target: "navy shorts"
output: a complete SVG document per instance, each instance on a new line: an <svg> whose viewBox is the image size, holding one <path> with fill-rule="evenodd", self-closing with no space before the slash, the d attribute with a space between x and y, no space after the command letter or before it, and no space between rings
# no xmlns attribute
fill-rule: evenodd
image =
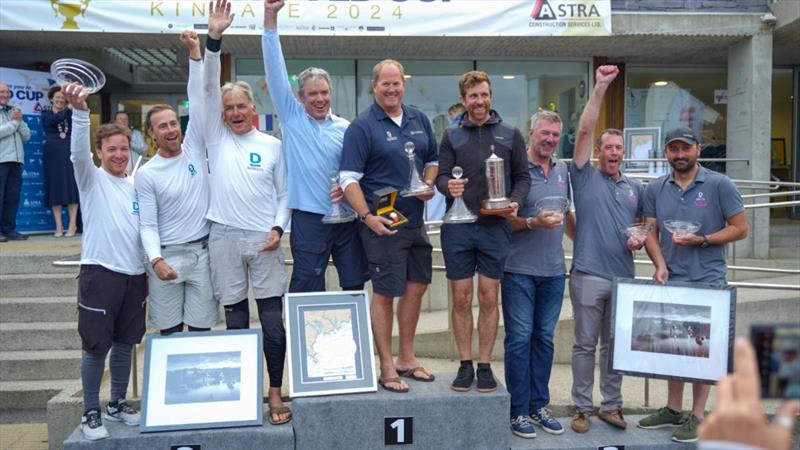
<svg viewBox="0 0 800 450"><path fill-rule="evenodd" d="M390 297L398 297L404 294L407 281L430 285L432 273L432 247L424 227L416 228L400 227L395 235L379 236L362 223L359 230L368 259L373 292Z"/></svg>
<svg viewBox="0 0 800 450"><path fill-rule="evenodd" d="M510 247L510 228L506 221L493 221L462 224L443 224L441 228L441 242L446 269L447 278L451 280L458 280L472 277L476 271L484 276L494 279L502 279L505 263Z"/></svg>
<svg viewBox="0 0 800 450"><path fill-rule="evenodd" d="M81 337L83 350L93 354L105 354L111 347L114 342L134 345L140 342L145 332L145 317L146 275L128 275L112 271L99 265L81 265L78 287L78 330Z"/></svg>
<svg viewBox="0 0 800 450"><path fill-rule="evenodd" d="M290 241L293 263L289 292L314 292L325 291L325 275L329 259L331 255L338 274L339 283L342 288L360 288L369 278L366 256L358 232L358 225L356 221L339 224L323 224L321 220L323 215L296 210L292 214Z"/></svg>

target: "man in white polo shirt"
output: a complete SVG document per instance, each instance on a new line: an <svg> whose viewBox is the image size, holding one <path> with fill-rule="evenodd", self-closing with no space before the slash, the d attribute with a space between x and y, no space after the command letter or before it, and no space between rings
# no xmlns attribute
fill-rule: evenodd
<svg viewBox="0 0 800 450"><path fill-rule="evenodd" d="M203 131L202 66L200 44L197 34L191 30L181 33L181 40L190 52L188 88L190 119L182 145L181 125L175 110L168 105L156 105L148 111L146 118L148 132L158 145L157 154L135 174L135 184L140 201L141 239L148 257L149 321L164 334L182 331L185 323L191 331L207 331L218 321L218 306L213 297L208 249L209 222L206 218L209 201L208 175Z"/></svg>
<svg viewBox="0 0 800 450"><path fill-rule="evenodd" d="M71 146L71 158L81 199L84 225L78 293L78 329L82 343L81 375L85 410L80 427L85 438L91 440L109 437L100 417L99 391L105 367L105 359L110 349L111 396L103 414L106 419L132 425L139 425L139 413L127 404L125 399L130 371L133 345L140 342L145 330L145 293L144 256L139 235L139 205L133 184L124 172L130 156L130 130L117 124L105 124L98 129L95 139L96 153L101 162L101 168L94 166L89 141L89 113L86 100L88 94L84 88L76 84L65 84L62 91L73 108Z"/></svg>
<svg viewBox="0 0 800 450"><path fill-rule="evenodd" d="M251 87L245 82L228 83L219 88L221 35L233 20L228 0L219 0L210 5L204 79L204 89L206 118L204 130L209 159L211 196L208 218L211 222L209 245L214 296L225 307L226 324L229 329L249 327L248 280L257 304L264 337L264 350L270 382L269 393L270 423L281 424L291 420L291 411L283 405L280 394L286 347L285 331L282 319L282 296L286 290L287 280L280 240L289 218L286 169L280 141L255 129L251 123L255 110Z"/></svg>

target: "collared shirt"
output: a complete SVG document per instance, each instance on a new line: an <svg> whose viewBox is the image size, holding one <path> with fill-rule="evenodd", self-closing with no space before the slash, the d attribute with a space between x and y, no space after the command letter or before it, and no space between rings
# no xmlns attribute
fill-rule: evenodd
<svg viewBox="0 0 800 450"><path fill-rule="evenodd" d="M627 237L623 230L633 224L641 215L643 189L640 183L621 174L619 179L615 180L588 163L580 170L572 163L569 170L572 184L576 215L576 233L574 246L572 270L576 270L609 280L618 277L632 278L635 274L633 254L627 247Z"/></svg>
<svg viewBox="0 0 800 450"><path fill-rule="evenodd" d="M344 135L350 121L330 113L319 122L308 114L304 105L300 103L292 92L277 31L265 28L262 40L263 57L267 84L272 102L280 118L284 153L288 175L288 208L325 215L331 208L330 194L331 184L331 174L339 170Z"/></svg>
<svg viewBox="0 0 800 450"><path fill-rule="evenodd" d="M644 217L655 217L658 224L661 249L668 267L670 280L721 284L725 283L727 269L726 256L726 245L710 245L706 248L697 247L677 246L672 243L672 234L664 228L664 221L675 219L700 223L701 227L695 234L699 236L715 233L725 227L728 219L744 211L743 201L733 182L726 176L701 166L692 182L684 190L675 182L674 171L650 182L646 189L643 210Z"/></svg>
<svg viewBox="0 0 800 450"><path fill-rule="evenodd" d="M512 233L510 250L506 260L505 271L515 273L543 277L548 277L564 275L566 271L562 241L564 233L565 225L554 228L536 227L530 230L524 229ZM545 176L544 171L540 165L529 160L529 171L531 179L531 186L525 204L518 213L519 217L534 217L540 213L535 206L536 202L542 198L554 196L571 198L568 171L567 165L553 156L549 162L549 172Z"/></svg>
<svg viewBox="0 0 800 450"><path fill-rule="evenodd" d="M135 184L140 203L140 225L142 242L149 260L161 256L161 246L179 244L193 241L209 234L210 226L206 217L209 205L209 180L206 162L206 150L203 135L204 118L202 92L203 63L198 61L189 60L190 71L187 89L190 109L190 118L180 155L167 158L157 155L138 170L135 177Z"/></svg>
<svg viewBox="0 0 800 450"><path fill-rule="evenodd" d="M396 188L399 192L408 185L410 170L409 160L404 150L405 142L412 142L415 146L415 165L421 176L426 165L437 160L435 136L428 118L423 112L411 106L403 105L403 118L401 128L374 102L370 108L361 113L352 123L345 134L340 170L364 174L359 182L367 203L374 212L373 192L386 187ZM398 195L394 207L409 219L409 227L416 228L422 226L424 203L415 197L402 197Z"/></svg>
<svg viewBox="0 0 800 450"><path fill-rule="evenodd" d="M81 264L98 264L112 271L129 275L139 275L144 273L144 255L139 232L139 218L140 208L131 177L117 177L94 165L90 144L89 110L74 110L72 116L71 155L77 185L80 195L84 229L81 240Z"/></svg>

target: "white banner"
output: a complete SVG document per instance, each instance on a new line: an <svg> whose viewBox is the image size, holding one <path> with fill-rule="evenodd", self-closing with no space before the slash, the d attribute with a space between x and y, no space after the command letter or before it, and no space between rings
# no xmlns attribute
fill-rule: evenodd
<svg viewBox="0 0 800 450"><path fill-rule="evenodd" d="M612 33L610 0L288 0L279 17L280 32L284 35L360 36L604 36ZM134 33L175 33L185 29L205 30L207 22L208 1L176 0L3 0L0 4L0 30L49 31L69 30L91 32ZM232 0L232 10L236 18L227 34L256 35L261 33L263 21L263 2L259 0Z"/></svg>

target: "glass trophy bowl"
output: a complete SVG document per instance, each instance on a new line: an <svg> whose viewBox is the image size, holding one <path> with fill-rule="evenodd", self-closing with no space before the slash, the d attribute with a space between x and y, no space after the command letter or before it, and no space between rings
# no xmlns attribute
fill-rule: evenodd
<svg viewBox="0 0 800 450"><path fill-rule="evenodd" d="M537 201L534 206L535 210L542 212L554 213L552 215L560 215L563 221L563 216L567 211L570 205L570 201L568 198L560 196L548 196L550 197L545 197Z"/></svg>
<svg viewBox="0 0 800 450"><path fill-rule="evenodd" d="M106 78L103 72L98 68L92 64L78 59L67 58L60 59L52 63L50 73L59 86L66 83L77 83L84 87L90 95L97 92L106 84Z"/></svg>
<svg viewBox="0 0 800 450"><path fill-rule="evenodd" d="M433 192L433 187L422 181L422 180L416 167L415 156L415 146L413 142L409 141L404 144L404 150L407 156L410 165L409 182L406 188L399 193L402 197L412 197Z"/></svg>
<svg viewBox="0 0 800 450"><path fill-rule="evenodd" d="M675 237L682 237L694 235L701 227L700 223L690 221L674 220L666 220L663 224L666 229Z"/></svg>
<svg viewBox="0 0 800 450"><path fill-rule="evenodd" d="M629 238L632 238L640 241L646 239L647 235L653 229L653 224L649 223L638 223L625 228L621 231Z"/></svg>
<svg viewBox="0 0 800 450"><path fill-rule="evenodd" d="M445 215L442 222L449 224L466 223L474 223L479 217L470 211L463 200L463 196L455 197L455 198L450 208ZM452 174L455 179L460 179L463 175L463 170L459 165L452 168Z"/></svg>
<svg viewBox="0 0 800 450"><path fill-rule="evenodd" d="M355 220L356 216L355 212L350 209L341 202L332 203L329 212L320 220L325 224L333 224L346 223ZM330 178L331 182L331 188L335 188L339 183L338 171L331 174Z"/></svg>

